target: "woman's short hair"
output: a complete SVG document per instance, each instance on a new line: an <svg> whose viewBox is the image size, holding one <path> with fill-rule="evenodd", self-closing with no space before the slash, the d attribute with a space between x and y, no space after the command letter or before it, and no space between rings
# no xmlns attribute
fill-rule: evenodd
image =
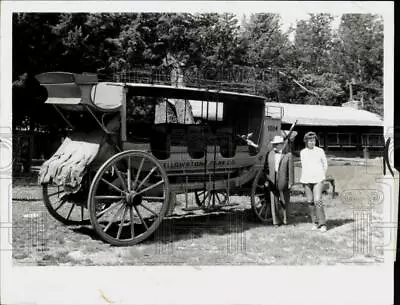
<svg viewBox="0 0 400 305"><path fill-rule="evenodd" d="M314 139L318 140L318 138L315 132L309 131L311 132L307 132L304 136L303 141L306 143L308 139L316 138Z"/></svg>

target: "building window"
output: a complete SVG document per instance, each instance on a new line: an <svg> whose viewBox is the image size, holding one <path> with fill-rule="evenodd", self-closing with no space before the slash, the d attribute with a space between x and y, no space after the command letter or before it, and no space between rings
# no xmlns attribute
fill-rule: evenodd
<svg viewBox="0 0 400 305"><path fill-rule="evenodd" d="M362 137L362 145L365 147L383 147L384 145L384 140L382 135L380 134L363 134Z"/></svg>
<svg viewBox="0 0 400 305"><path fill-rule="evenodd" d="M327 141L326 145L333 148L338 147L343 147L347 148L356 147L360 145L360 137L355 133L328 133L327 136Z"/></svg>
<svg viewBox="0 0 400 305"><path fill-rule="evenodd" d="M318 135L319 145L321 147L325 147L326 143L325 142L325 138L323 133L319 133Z"/></svg>
<svg viewBox="0 0 400 305"><path fill-rule="evenodd" d="M339 145L339 141L338 134L336 133L328 133L327 136L327 146L330 147L338 147Z"/></svg>

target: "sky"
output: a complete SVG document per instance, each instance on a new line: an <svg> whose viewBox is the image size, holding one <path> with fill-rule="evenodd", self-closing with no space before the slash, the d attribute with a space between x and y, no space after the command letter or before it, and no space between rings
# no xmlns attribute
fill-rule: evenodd
<svg viewBox="0 0 400 305"><path fill-rule="evenodd" d="M308 12L304 12L300 11L300 12L295 11L291 10L293 11L283 12L276 12L280 15L281 19L281 28L283 32L289 31L290 27L291 27L295 28L296 26L297 21L304 20L308 20L309 16ZM334 20L333 20L331 25L333 30L337 30L338 28L340 23L340 19L343 14L341 13L337 13L335 14L331 14L334 16ZM242 23L243 19L243 15L244 17L245 15L247 20L252 13L250 12L245 13L241 12L242 13L235 12L240 23ZM294 32L293 32L288 36L291 41L295 40L294 39Z"/></svg>
<svg viewBox="0 0 400 305"><path fill-rule="evenodd" d="M291 26L295 28L297 21L310 19L309 18L309 14L306 12L297 13L291 12L282 12L277 14L281 15L280 16L281 20L281 28L283 32L286 32ZM342 13L339 13L335 14L331 14L335 17L332 23L332 29L336 30L339 26ZM240 22L242 22L244 14L245 15L247 20L251 14L250 12L248 13L236 13L237 17Z"/></svg>

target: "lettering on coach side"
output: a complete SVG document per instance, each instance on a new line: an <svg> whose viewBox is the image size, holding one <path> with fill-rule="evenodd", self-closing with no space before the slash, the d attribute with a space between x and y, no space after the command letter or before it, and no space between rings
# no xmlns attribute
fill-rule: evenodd
<svg viewBox="0 0 400 305"><path fill-rule="evenodd" d="M162 162L162 166L166 169L186 168L197 167L203 167L205 166L205 162L203 161L189 160L187 161L176 161ZM229 160L221 160L211 161L207 162L207 166L213 166L215 162L216 167L217 166L227 166L234 165L235 161L233 159Z"/></svg>
<svg viewBox="0 0 400 305"><path fill-rule="evenodd" d="M278 129L277 125L269 125L268 127L268 131L277 131Z"/></svg>

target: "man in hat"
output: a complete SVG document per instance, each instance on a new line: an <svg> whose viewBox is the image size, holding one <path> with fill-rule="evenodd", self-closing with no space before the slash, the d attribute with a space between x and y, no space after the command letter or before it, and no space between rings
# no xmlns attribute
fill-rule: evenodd
<svg viewBox="0 0 400 305"><path fill-rule="evenodd" d="M273 149L268 153L264 167L264 170L267 178L266 186L270 190L271 196L271 209L273 224L278 227L281 224L287 224L290 213L290 189L294 182L294 167L292 153L285 151L285 141L282 136L276 135L271 142Z"/></svg>

